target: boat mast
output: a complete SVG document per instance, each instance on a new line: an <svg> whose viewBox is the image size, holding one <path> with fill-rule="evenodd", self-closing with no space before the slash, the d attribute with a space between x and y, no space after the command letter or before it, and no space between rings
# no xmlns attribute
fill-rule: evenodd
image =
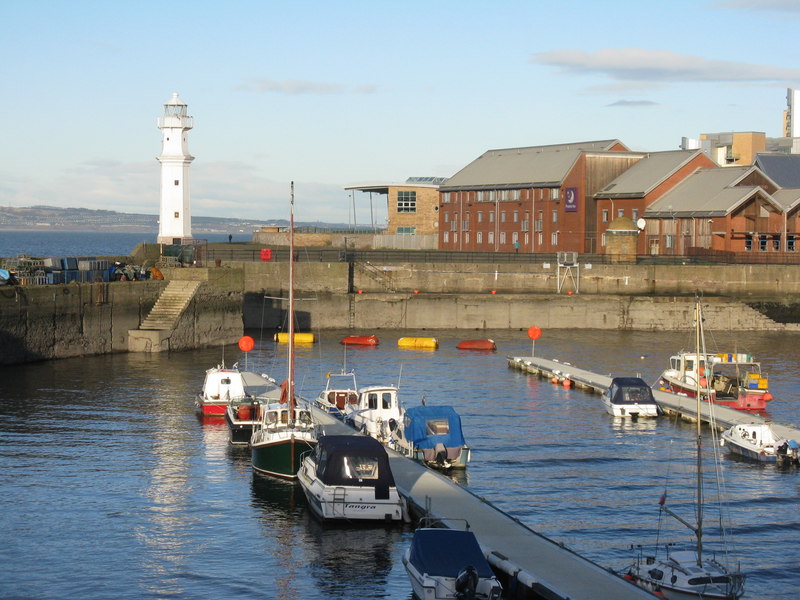
<svg viewBox="0 0 800 600"><path fill-rule="evenodd" d="M697 299L695 310L696 326L696 334L697 384L696 395L697 403L696 436L697 454L696 458L697 480L697 524L695 529L697 544L697 565L702 567L702 540L703 506L704 502L703 493L702 460L701 412L701 385L700 356L705 357L705 347L703 330L702 315L700 300ZM711 399L709 395L709 404Z"/></svg>
<svg viewBox="0 0 800 600"><path fill-rule="evenodd" d="M294 184L292 180L291 185L290 214L289 239L289 304L288 345L288 380L287 387L289 412L288 421L293 424L294 418L295 399L294 394L294 315L295 311L294 302Z"/></svg>

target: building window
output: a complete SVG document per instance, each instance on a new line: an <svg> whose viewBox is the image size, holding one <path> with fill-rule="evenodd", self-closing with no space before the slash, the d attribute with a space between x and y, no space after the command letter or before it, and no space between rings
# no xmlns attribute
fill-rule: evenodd
<svg viewBox="0 0 800 600"><path fill-rule="evenodd" d="M489 221L490 223L494 223L495 221L495 214L494 212L490 212L489 215Z"/></svg>
<svg viewBox="0 0 800 600"><path fill-rule="evenodd" d="M602 212L602 222L604 223L608 223L609 219L609 210L607 209L603 209Z"/></svg>
<svg viewBox="0 0 800 600"><path fill-rule="evenodd" d="M617 212L617 217L624 217L625 213L624 209L618 209Z"/></svg>
<svg viewBox="0 0 800 600"><path fill-rule="evenodd" d="M175 186L179 186L180 182L179 184L179 180L174 180L174 184Z"/></svg>
<svg viewBox="0 0 800 600"><path fill-rule="evenodd" d="M176 218L176 219L180 217L180 213L178 212L174 212L174 218Z"/></svg>
<svg viewBox="0 0 800 600"><path fill-rule="evenodd" d="M470 239L470 235L469 232L465 232L464 235L464 244L469 244Z"/></svg>
<svg viewBox="0 0 800 600"><path fill-rule="evenodd" d="M496 190L490 190L489 193L489 201L494 202L496 201Z"/></svg>
<svg viewBox="0 0 800 600"><path fill-rule="evenodd" d="M553 232L551 235L551 244L553 247L557 247L558 243L558 232Z"/></svg>
<svg viewBox="0 0 800 600"><path fill-rule="evenodd" d="M454 232L453 239L453 243L456 244L458 243L458 232Z"/></svg>
<svg viewBox="0 0 800 600"><path fill-rule="evenodd" d="M444 212L444 223L448 223L449 221L449 214L448 212Z"/></svg>
<svg viewBox="0 0 800 600"><path fill-rule="evenodd" d="M483 221L483 212L479 211L477 214L477 221L478 223L482 223Z"/></svg>
<svg viewBox="0 0 800 600"><path fill-rule="evenodd" d="M635 224L638 220L639 214L639 210L637 209L632 209L632 219L634 222Z"/></svg>
<svg viewBox="0 0 800 600"><path fill-rule="evenodd" d="M513 211L513 223L518 223L519 221L519 215L518 211Z"/></svg>
<svg viewBox="0 0 800 600"><path fill-rule="evenodd" d="M543 232L542 234L541 232L537 234L537 244L541 249L541 247L543 244Z"/></svg>
<svg viewBox="0 0 800 600"><path fill-rule="evenodd" d="M502 223L506 223L506 211L501 211L500 216L501 216L500 221Z"/></svg>
<svg viewBox="0 0 800 600"><path fill-rule="evenodd" d="M557 223L558 221L558 210L553 210L552 213L552 223Z"/></svg>
<svg viewBox="0 0 800 600"><path fill-rule="evenodd" d="M519 201L520 199L520 191L519 189L515 189L514 191L513 189L513 200L515 201Z"/></svg>
<svg viewBox="0 0 800 600"><path fill-rule="evenodd" d="M759 235L759 250L763 252L767 251L768 247L767 240L767 236L765 235Z"/></svg>
<svg viewBox="0 0 800 600"><path fill-rule="evenodd" d="M506 232L502 231L501 233L500 231L500 244L505 244L506 242Z"/></svg>
<svg viewBox="0 0 800 600"><path fill-rule="evenodd" d="M745 237L744 243L745 247L745 251L749 251L748 252L752 251L753 247L753 242L752 235L748 234Z"/></svg>
<svg viewBox="0 0 800 600"><path fill-rule="evenodd" d="M788 236L787 234L786 246L786 250L789 252L794 252L796 248L795 243L795 235L791 234L789 234Z"/></svg>
<svg viewBox="0 0 800 600"><path fill-rule="evenodd" d="M483 202L484 200L484 192L481 190L480 190L476 192L476 201L479 202Z"/></svg>
<svg viewBox="0 0 800 600"><path fill-rule="evenodd" d="M512 235L512 243L517 243L519 238L518 236L518 232L513 232Z"/></svg>
<svg viewBox="0 0 800 600"><path fill-rule="evenodd" d="M487 242L490 244L494 244L494 232L490 231L487 235Z"/></svg>
<svg viewBox="0 0 800 600"><path fill-rule="evenodd" d="M601 236L601 246L604 247L606 246L606 234L604 231Z"/></svg>
<svg viewBox="0 0 800 600"><path fill-rule="evenodd" d="M416 213L416 191L402 190L398 190L397 207L397 213Z"/></svg>
<svg viewBox="0 0 800 600"><path fill-rule="evenodd" d="M776 251L780 251L780 236L778 235L773 235L772 241L773 243L773 250Z"/></svg>
<svg viewBox="0 0 800 600"><path fill-rule="evenodd" d="M551 199L555 201L559 199L560 195L560 189L558 188L553 188L555 189L551 189Z"/></svg>
<svg viewBox="0 0 800 600"><path fill-rule="evenodd" d="M400 235L415 235L416 233L416 227L410 226L405 226L401 227L397 227L397 234Z"/></svg>
<svg viewBox="0 0 800 600"><path fill-rule="evenodd" d="M443 241L445 244L449 243L449 231L444 231L443 236Z"/></svg>
<svg viewBox="0 0 800 600"><path fill-rule="evenodd" d="M450 192L442 192L442 203L450 203Z"/></svg>
<svg viewBox="0 0 800 600"><path fill-rule="evenodd" d="M505 190L505 189L501 191L501 201L507 201L508 199L508 190Z"/></svg>
<svg viewBox="0 0 800 600"><path fill-rule="evenodd" d="M482 233L484 233L479 231L477 232L476 233L476 243L478 244L482 244L483 240L483 236Z"/></svg>
<svg viewBox="0 0 800 600"><path fill-rule="evenodd" d="M665 247L666 249L670 249L674 248L674 238L675 236L670 234L666 234L668 235L665 235Z"/></svg>

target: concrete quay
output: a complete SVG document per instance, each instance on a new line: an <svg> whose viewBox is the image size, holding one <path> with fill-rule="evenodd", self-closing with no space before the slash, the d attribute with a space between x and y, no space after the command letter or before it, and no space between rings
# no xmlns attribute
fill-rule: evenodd
<svg viewBox="0 0 800 600"><path fill-rule="evenodd" d="M544 598L548 600L616 600L653 599L653 595L637 587L611 571L583 557L564 546L534 531L513 517L499 510L486 500L477 496L441 474L387 448L394 478L399 491L406 500L412 513L418 516L430 516L462 525L464 520L469 523L491 565L504 576L505 598ZM329 414L313 408L315 422L319 423L327 434L362 435Z"/></svg>
<svg viewBox="0 0 800 600"><path fill-rule="evenodd" d="M561 381L568 378L574 387L589 390L599 394L606 390L611 382L611 377L598 374L579 368L566 362L562 362L535 357L512 357L507 357L509 368L548 379L555 377ZM719 405L702 402L699 417L702 422L719 430L724 430L738 424L765 423L769 420L754 414ZM696 399L653 389L653 394L657 403L666 413L686 421L695 422L698 416ZM774 432L782 438L800 440L800 429L793 426L769 421Z"/></svg>

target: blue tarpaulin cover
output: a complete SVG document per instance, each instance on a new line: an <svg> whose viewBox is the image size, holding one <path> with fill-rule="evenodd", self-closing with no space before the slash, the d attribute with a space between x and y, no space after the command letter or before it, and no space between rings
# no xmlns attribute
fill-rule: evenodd
<svg viewBox="0 0 800 600"><path fill-rule="evenodd" d="M4 269L0 269L0 279L2 279L6 280L10 278L10 273L8 270Z"/></svg>
<svg viewBox="0 0 800 600"><path fill-rule="evenodd" d="M423 449L434 448L437 443L442 443L446 448L465 446L464 438L461 427L461 421L459 416L451 406L420 406L409 408L405 411L404 435L419 448ZM447 433L436 434L432 432L437 429L429 427L429 423L433 424L437 421L446 420L449 425Z"/></svg>
<svg viewBox="0 0 800 600"><path fill-rule="evenodd" d="M467 531L433 528L417 529L412 540L409 561L421 572L429 575L455 578L461 569L467 566L474 566L480 578L488 578L494 575L478 544L477 540L471 531Z"/></svg>

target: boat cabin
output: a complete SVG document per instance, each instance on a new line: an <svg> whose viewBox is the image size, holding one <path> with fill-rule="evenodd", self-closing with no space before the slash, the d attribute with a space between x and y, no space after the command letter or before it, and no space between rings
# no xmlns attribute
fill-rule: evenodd
<svg viewBox="0 0 800 600"><path fill-rule="evenodd" d="M640 378L636 377L618 377L612 379L608 392L609 399L612 404L620 405L633 404L654 404L655 400L653 396L651 388Z"/></svg>
<svg viewBox="0 0 800 600"><path fill-rule="evenodd" d="M375 488L375 499L389 499L389 488L395 486L387 453L382 444L373 438L359 435L333 435L320 437L315 452L316 476L325 486L350 486Z"/></svg>
<svg viewBox="0 0 800 600"><path fill-rule="evenodd" d="M294 409L294 418L290 419L291 411L288 404L271 404L265 408L263 415L262 425L268 428L276 428L280 426L286 426L292 423L302 426L312 426L312 420L311 413L308 409L296 407Z"/></svg>

